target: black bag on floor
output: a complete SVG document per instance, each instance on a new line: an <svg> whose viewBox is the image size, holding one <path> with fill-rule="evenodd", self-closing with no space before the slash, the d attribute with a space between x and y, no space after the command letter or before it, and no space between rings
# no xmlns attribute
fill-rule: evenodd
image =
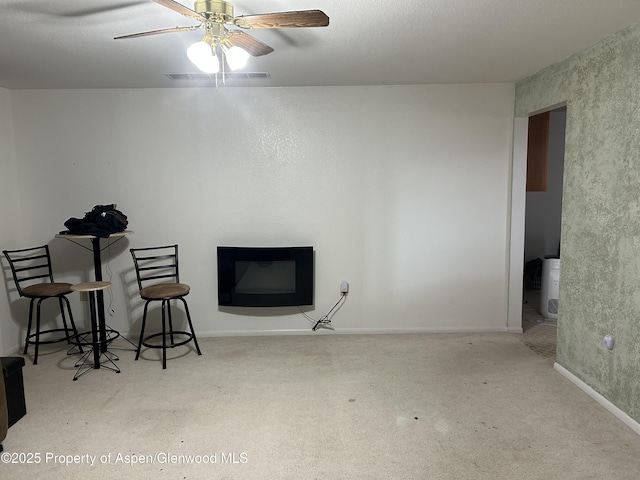
<svg viewBox="0 0 640 480"><path fill-rule="evenodd" d="M91 235L102 238L107 238L110 234L124 231L128 224L127 216L120 211L116 209L116 204L108 205L97 205L81 219L75 218L69 218L64 224L70 234Z"/></svg>

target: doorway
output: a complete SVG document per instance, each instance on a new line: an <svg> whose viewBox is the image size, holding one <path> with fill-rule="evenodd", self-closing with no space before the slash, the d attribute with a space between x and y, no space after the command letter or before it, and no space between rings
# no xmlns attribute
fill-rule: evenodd
<svg viewBox="0 0 640 480"><path fill-rule="evenodd" d="M548 142L546 160L546 181L543 188L529 188L526 193L524 251L524 271L522 313L523 342L535 351L543 356L555 358L555 348L557 336L557 310L550 309L547 305L541 305L541 298L546 300L549 295L550 281L548 267L551 260L560 258L563 181L566 121L566 105L548 112Z"/></svg>

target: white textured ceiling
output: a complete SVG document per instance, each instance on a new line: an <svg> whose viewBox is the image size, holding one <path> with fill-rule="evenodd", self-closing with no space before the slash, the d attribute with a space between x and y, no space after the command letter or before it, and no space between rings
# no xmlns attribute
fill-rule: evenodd
<svg viewBox="0 0 640 480"><path fill-rule="evenodd" d="M271 78L228 82L240 86L303 86L514 82L587 47L615 32L640 21L640 0L249 0L239 0L233 3L236 15L312 9L321 9L331 18L329 27L248 31L253 36L276 49L272 54L251 59L245 71L270 73ZM141 88L194 86L198 83L170 80L166 73L197 73L184 53L187 46L201 38L202 31L176 33L115 41L113 37L149 30L198 24L194 21L149 0L0 0L0 86L11 89L86 88ZM180 0L183 4L193 9L193 2Z"/></svg>

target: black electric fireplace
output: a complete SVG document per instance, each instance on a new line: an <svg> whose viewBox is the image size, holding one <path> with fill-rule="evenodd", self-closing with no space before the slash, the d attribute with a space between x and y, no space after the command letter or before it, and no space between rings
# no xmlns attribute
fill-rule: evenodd
<svg viewBox="0 0 640 480"><path fill-rule="evenodd" d="M218 283L218 304L222 306L267 307L313 305L314 264L313 247L309 246L289 247L238 247L218 246L217 251Z"/></svg>

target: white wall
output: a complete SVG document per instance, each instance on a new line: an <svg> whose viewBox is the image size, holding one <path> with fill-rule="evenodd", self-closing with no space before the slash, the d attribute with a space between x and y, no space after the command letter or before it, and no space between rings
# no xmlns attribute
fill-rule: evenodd
<svg viewBox="0 0 640 480"><path fill-rule="evenodd" d="M314 245L316 252L315 317L323 315L337 300L342 279L352 284L348 300L332 321L338 332L445 331L505 331L507 323L507 228L514 97L514 85L443 85L435 86L333 87L329 88L11 91L25 237L31 243L50 242L60 276L73 281L88 279L91 255L69 241L52 239L69 216L80 216L97 203L115 203L128 215L134 234L103 253L111 260L115 316L108 323L123 331L137 332L141 310L133 283L132 261L126 248L175 242L180 244L182 278L193 286L189 300L197 331L202 335L308 332L312 325L294 309L220 310L217 305L215 246L220 245Z"/></svg>
<svg viewBox="0 0 640 480"><path fill-rule="evenodd" d="M16 162L14 146L12 120L11 114L12 106L10 91L0 87L0 229L0 250L8 249L20 242L22 226L22 219L17 182ZM4 277L9 280L2 283L0 298L0 356L15 352L21 340L21 322L16 312L11 310L10 297L15 293L10 270L6 264L2 263Z"/></svg>

